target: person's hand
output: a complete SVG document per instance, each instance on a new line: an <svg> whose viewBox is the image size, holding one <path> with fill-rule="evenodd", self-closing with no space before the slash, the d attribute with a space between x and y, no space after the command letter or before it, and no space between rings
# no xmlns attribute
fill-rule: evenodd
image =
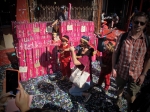
<svg viewBox="0 0 150 112"><path fill-rule="evenodd" d="M70 48L66 48L66 49L63 50L65 51L70 51Z"/></svg>
<svg viewBox="0 0 150 112"><path fill-rule="evenodd" d="M0 96L0 111L4 110L3 106L1 105L5 105L5 104L7 101L9 97L10 93L8 93L10 92L6 93L6 79L4 79L3 82L3 88L2 92Z"/></svg>
<svg viewBox="0 0 150 112"><path fill-rule="evenodd" d="M74 46L71 46L69 50L71 51L75 51L75 50Z"/></svg>
<svg viewBox="0 0 150 112"><path fill-rule="evenodd" d="M12 95L11 94L10 92L6 93L6 79L4 79L3 82L3 87L2 92L0 98L0 104L4 104L7 100L8 96Z"/></svg>
<svg viewBox="0 0 150 112"><path fill-rule="evenodd" d="M3 111L4 109L4 107L3 107L7 102L10 98L11 99L10 95L12 95L12 92L7 92L6 94L6 79L4 79L3 82L3 87L2 92L0 96L0 111Z"/></svg>
<svg viewBox="0 0 150 112"><path fill-rule="evenodd" d="M29 96L27 92L26 94L26 92L23 88L20 82L19 84L19 88L16 88L20 91L16 94L16 100L15 98L16 106L22 111L20 112L24 112L28 110L29 110Z"/></svg>
<svg viewBox="0 0 150 112"><path fill-rule="evenodd" d="M140 75L136 81L139 85L142 85L144 81L145 77L145 75Z"/></svg>
<svg viewBox="0 0 150 112"><path fill-rule="evenodd" d="M53 25L52 23L51 27L55 26Z"/></svg>
<svg viewBox="0 0 150 112"><path fill-rule="evenodd" d="M2 95L4 93L5 95L6 91L6 79L4 78L3 82L3 86Z"/></svg>
<svg viewBox="0 0 150 112"><path fill-rule="evenodd" d="M129 17L128 20L131 20L131 17Z"/></svg>
<svg viewBox="0 0 150 112"><path fill-rule="evenodd" d="M111 73L112 77L116 78L117 76L116 70L114 69L113 68Z"/></svg>

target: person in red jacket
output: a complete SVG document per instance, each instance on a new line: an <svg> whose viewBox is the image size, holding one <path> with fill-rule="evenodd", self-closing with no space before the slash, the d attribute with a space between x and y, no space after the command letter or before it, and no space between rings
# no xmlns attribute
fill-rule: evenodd
<svg viewBox="0 0 150 112"><path fill-rule="evenodd" d="M61 44L58 48L58 49L60 53L59 60L61 68L62 73L62 77L63 76L61 80L64 80L66 78L64 77L69 78L71 74L70 62L71 60L70 52L68 51L66 51L64 50L70 48L69 41L69 36L65 35L61 38Z"/></svg>
<svg viewBox="0 0 150 112"><path fill-rule="evenodd" d="M101 71L98 82L98 84L100 87L105 80L105 86L104 90L106 94L107 94L110 84L110 77L112 66L111 61L112 63L112 54L114 50L114 46L116 46L110 41L106 41L107 43L106 42L106 47L105 51L103 51L102 59L102 63L105 65L101 66Z"/></svg>

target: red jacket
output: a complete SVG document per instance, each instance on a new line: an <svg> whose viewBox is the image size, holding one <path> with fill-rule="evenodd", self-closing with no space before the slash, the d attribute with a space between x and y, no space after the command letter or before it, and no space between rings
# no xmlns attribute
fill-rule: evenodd
<svg viewBox="0 0 150 112"><path fill-rule="evenodd" d="M70 62L71 58L70 51L64 51L64 49L66 49L70 47L70 45L63 46L62 43L59 47L60 53L60 58L59 56L60 62Z"/></svg>

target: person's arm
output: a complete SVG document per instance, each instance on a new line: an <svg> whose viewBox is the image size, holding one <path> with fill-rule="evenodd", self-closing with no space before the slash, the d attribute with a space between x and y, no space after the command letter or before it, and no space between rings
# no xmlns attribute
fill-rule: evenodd
<svg viewBox="0 0 150 112"><path fill-rule="evenodd" d="M54 25L58 23L58 19L56 20L55 20L51 26L53 27Z"/></svg>
<svg viewBox="0 0 150 112"><path fill-rule="evenodd" d="M83 56L76 56L77 59L78 57L78 59L82 57Z"/></svg>
<svg viewBox="0 0 150 112"><path fill-rule="evenodd" d="M141 74L137 79L136 82L140 85L142 85L144 81L147 74L146 74L148 70L150 67L150 57L149 59L145 61L142 73Z"/></svg>
<svg viewBox="0 0 150 112"><path fill-rule="evenodd" d="M114 24L114 23L113 19L111 23L111 28L113 28Z"/></svg>
<svg viewBox="0 0 150 112"><path fill-rule="evenodd" d="M103 22L105 18L103 14L100 16L103 18L101 18Z"/></svg>
<svg viewBox="0 0 150 112"><path fill-rule="evenodd" d="M120 35L117 40L116 44L112 57L112 69L115 69L116 60L118 59L116 59L118 54L118 49L120 41L122 35Z"/></svg>
<svg viewBox="0 0 150 112"><path fill-rule="evenodd" d="M134 15L136 13L133 12L131 16L130 15L129 20L131 20L131 19Z"/></svg>
<svg viewBox="0 0 150 112"><path fill-rule="evenodd" d="M117 15L116 20L117 18L116 23L120 22L119 21L119 17Z"/></svg>
<svg viewBox="0 0 150 112"><path fill-rule="evenodd" d="M72 57L73 63L76 65L81 65L81 63L77 60L76 55L74 51L75 51L75 48L74 47L70 47L70 49Z"/></svg>
<svg viewBox="0 0 150 112"><path fill-rule="evenodd" d="M29 106L29 97L28 93L24 90L20 82L19 84L19 88L17 88L19 91L16 95L15 101L16 105L21 111L21 112L25 112L30 109Z"/></svg>
<svg viewBox="0 0 150 112"><path fill-rule="evenodd" d="M141 75L145 75L146 77L147 72L150 68L150 57L148 57L145 61L142 73Z"/></svg>
<svg viewBox="0 0 150 112"><path fill-rule="evenodd" d="M116 60L118 53L115 49L112 56L112 69L115 69Z"/></svg>

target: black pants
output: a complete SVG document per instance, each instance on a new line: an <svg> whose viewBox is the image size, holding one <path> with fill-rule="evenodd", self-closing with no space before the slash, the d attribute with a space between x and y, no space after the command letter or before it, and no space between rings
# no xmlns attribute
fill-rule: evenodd
<svg viewBox="0 0 150 112"><path fill-rule="evenodd" d="M141 92L137 97L133 103L131 108L132 112L137 112L137 110L140 110L140 112L147 112L148 109L150 105L150 84L147 85L141 89Z"/></svg>

